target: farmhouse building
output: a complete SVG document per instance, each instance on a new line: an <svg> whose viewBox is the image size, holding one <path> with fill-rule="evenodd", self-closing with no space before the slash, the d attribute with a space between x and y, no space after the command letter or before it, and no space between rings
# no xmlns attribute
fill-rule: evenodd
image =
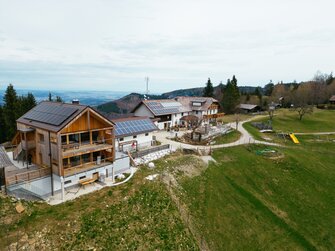
<svg viewBox="0 0 335 251"><path fill-rule="evenodd" d="M28 189L26 185L28 183L33 193L37 194L42 197L60 191L64 192L64 188L78 184L81 180L88 179L92 179L96 180L102 177L112 176L129 168L129 157L115 151L115 125L99 113L88 106L77 104L67 104L55 102L41 102L17 120L17 133L12 142L16 147L12 154L15 161L22 162L22 166L11 168L6 171L6 185L14 189L24 185Z"/></svg>
<svg viewBox="0 0 335 251"><path fill-rule="evenodd" d="M253 113L261 111L261 107L257 105L249 104L240 104L238 107L241 112L244 113Z"/></svg>
<svg viewBox="0 0 335 251"><path fill-rule="evenodd" d="M115 125L115 146L118 151L123 152L136 150L152 146L154 143L152 132L159 130L152 120L147 117L129 117L125 118L112 119L112 121Z"/></svg>
<svg viewBox="0 0 335 251"><path fill-rule="evenodd" d="M329 100L330 105L331 104L335 104L335 95L333 95Z"/></svg>
<svg viewBox="0 0 335 251"><path fill-rule="evenodd" d="M159 129L166 129L170 128L174 126L179 126L184 123L182 118L189 115L195 115L201 120L207 121L218 118L223 116L223 113L218 113L219 109L219 105L218 101L212 98L200 97L177 97L174 99L150 100L143 100L138 106L134 108L133 112L135 116L146 116L157 121L156 123Z"/></svg>

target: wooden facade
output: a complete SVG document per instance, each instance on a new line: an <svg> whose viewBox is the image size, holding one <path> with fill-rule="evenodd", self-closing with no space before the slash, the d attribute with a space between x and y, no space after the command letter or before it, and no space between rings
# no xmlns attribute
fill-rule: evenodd
<svg viewBox="0 0 335 251"><path fill-rule="evenodd" d="M114 133L114 127L113 123L91 108L87 106L83 108L83 105L80 111L68 119L64 124L59 127L59 130L50 130L48 126L44 126L40 122L38 125L29 123L23 119L17 121L17 133L12 142L16 147L13 153L13 158L17 160L22 160L28 166L29 162L40 168L48 168L52 173L61 177L69 176L80 172L89 170L100 166L104 163L110 162L111 163L115 160Z"/></svg>

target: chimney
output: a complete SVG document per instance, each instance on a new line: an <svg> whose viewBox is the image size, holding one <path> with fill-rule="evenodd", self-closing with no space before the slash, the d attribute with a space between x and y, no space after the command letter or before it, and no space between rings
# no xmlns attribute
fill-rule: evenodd
<svg viewBox="0 0 335 251"><path fill-rule="evenodd" d="M72 102L72 104L79 104L80 103L78 99L73 99Z"/></svg>

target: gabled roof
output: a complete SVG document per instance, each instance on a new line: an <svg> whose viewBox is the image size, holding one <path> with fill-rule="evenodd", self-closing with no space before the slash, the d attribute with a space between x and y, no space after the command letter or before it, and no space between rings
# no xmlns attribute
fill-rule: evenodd
<svg viewBox="0 0 335 251"><path fill-rule="evenodd" d="M331 101L335 101L335 95L334 95L328 100Z"/></svg>
<svg viewBox="0 0 335 251"><path fill-rule="evenodd" d="M50 131L57 132L64 128L68 124L75 118L80 114L87 109L91 109L89 106L77 104L71 104L56 102L43 101L19 118L17 122L36 128L38 128ZM92 111L96 112L101 116L108 122L110 120L105 119L102 115L92 109Z"/></svg>
<svg viewBox="0 0 335 251"><path fill-rule="evenodd" d="M159 100L144 100L133 110L136 110L139 106L143 104L144 105L156 116L164 115L173 114L191 111L183 106L181 103L173 99L163 99Z"/></svg>
<svg viewBox="0 0 335 251"><path fill-rule="evenodd" d="M239 107L240 109L251 110L257 108L261 108L257 105L249 104L240 104Z"/></svg>
<svg viewBox="0 0 335 251"><path fill-rule="evenodd" d="M179 96L175 98L175 100L181 103L186 109L196 111L207 111L210 106L214 103L218 103L219 102L215 99L211 97L195 97L183 96ZM194 106L194 103L199 103L202 105L198 106Z"/></svg>
<svg viewBox="0 0 335 251"><path fill-rule="evenodd" d="M115 137L118 138L128 136L141 134L150 132L158 130L158 129L154 123L147 117L129 117L125 118L113 119L112 121L115 125Z"/></svg>

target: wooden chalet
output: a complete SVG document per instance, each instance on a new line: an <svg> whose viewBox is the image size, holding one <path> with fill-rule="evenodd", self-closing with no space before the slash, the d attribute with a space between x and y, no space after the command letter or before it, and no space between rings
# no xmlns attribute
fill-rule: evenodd
<svg viewBox="0 0 335 251"><path fill-rule="evenodd" d="M113 162L115 158L114 135L114 124L92 108L88 106L77 104L69 104L54 102L41 102L17 120L17 133L12 142L15 147L13 154L13 159L24 163L24 168L10 171L6 174L6 181L7 185L29 180L29 173L34 172L33 179L39 175L35 172L41 173L41 170L45 170L40 176L49 174L62 179L88 171Z"/></svg>

